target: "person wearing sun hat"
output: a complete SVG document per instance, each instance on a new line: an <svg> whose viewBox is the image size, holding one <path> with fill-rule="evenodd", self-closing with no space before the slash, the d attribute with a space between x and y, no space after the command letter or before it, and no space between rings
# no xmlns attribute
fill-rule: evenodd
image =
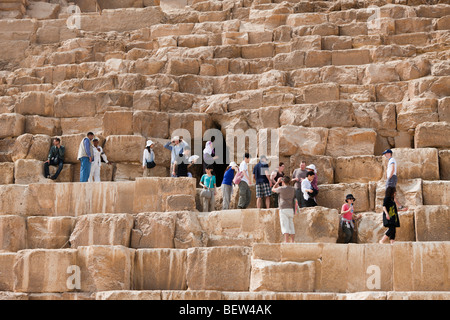
<svg viewBox="0 0 450 320"><path fill-rule="evenodd" d="M174 177L173 172L174 167L174 163L179 155L179 154L184 152L183 151L184 147L188 146L189 144L178 136L174 136L171 140L164 145L164 149L165 148L171 151L171 169L170 167L171 176Z"/></svg>
<svg viewBox="0 0 450 320"><path fill-rule="evenodd" d="M147 140L143 155L142 166L144 170L143 177L148 177L152 176L152 171L150 167L152 167L151 163L154 163L155 157L153 149L154 147L154 142L151 140Z"/></svg>
<svg viewBox="0 0 450 320"><path fill-rule="evenodd" d="M341 227L343 232L345 236L344 241L346 243L350 243L353 237L354 229L354 219L359 219L362 215L360 214L354 217L354 210L353 205L356 200L352 194L347 194L345 201L341 209Z"/></svg>
<svg viewBox="0 0 450 320"><path fill-rule="evenodd" d="M221 186L222 195L223 201L222 210L228 210L233 190L233 182L232 182L235 175L239 170L239 167L236 162L232 161L229 165L225 171Z"/></svg>

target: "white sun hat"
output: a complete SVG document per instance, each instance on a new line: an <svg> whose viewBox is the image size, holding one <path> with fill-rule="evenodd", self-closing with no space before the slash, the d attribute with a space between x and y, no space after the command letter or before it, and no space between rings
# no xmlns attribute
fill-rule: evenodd
<svg viewBox="0 0 450 320"><path fill-rule="evenodd" d="M314 171L316 173L317 172L316 168L314 164L311 164L307 166L306 169L310 169Z"/></svg>
<svg viewBox="0 0 450 320"><path fill-rule="evenodd" d="M146 147L148 147L152 145L153 144L154 144L152 140L147 140Z"/></svg>

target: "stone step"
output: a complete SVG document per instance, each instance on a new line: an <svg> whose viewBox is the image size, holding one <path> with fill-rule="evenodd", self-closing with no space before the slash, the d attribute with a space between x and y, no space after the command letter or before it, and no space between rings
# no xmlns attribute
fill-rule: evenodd
<svg viewBox="0 0 450 320"><path fill-rule="evenodd" d="M172 178L136 178L137 181L84 183L41 183L25 185L0 185L0 192L2 196L0 206L0 212L4 214L32 216L76 216L93 213L111 213L159 211L188 210L194 210L195 204L195 186L196 180L192 178L180 178L175 185ZM22 199L22 201L16 201L12 199Z"/></svg>
<svg viewBox="0 0 450 320"><path fill-rule="evenodd" d="M432 292L449 290L447 267L449 242L397 242L392 245L370 244L353 245L316 243L294 244L257 244L252 247L224 247L177 249L131 249L120 246L82 246L75 249L62 249L56 250L36 249L22 250L16 253L0 253L3 272L0 278L0 284L3 291L13 291L23 293L73 293L75 288L80 292L91 293L104 291L141 290L204 290L232 292L240 291L262 293L267 292L352 293L371 291L373 295L378 291L427 291L430 296ZM350 274L346 273L349 267L354 271Z"/></svg>
<svg viewBox="0 0 450 320"><path fill-rule="evenodd" d="M280 226L278 209L236 209L208 212L179 211L175 212L147 212L135 214L109 213L83 215L76 218L71 216L36 216L0 215L0 232L3 236L0 245L0 250L15 252L24 249L50 249L73 248L96 245L120 245L136 249L151 248L172 248L183 249L191 247L250 246L261 243L279 243L283 241ZM399 213L401 222L396 241L449 241L448 224L450 213L450 207L446 205L426 205L416 207L404 212ZM296 232L294 242L299 243L344 243L344 235L340 229L339 208L302 208L300 214L294 217L294 225ZM362 217L356 220L353 242L361 244L368 243L377 243L383 236L387 229L383 227L381 209L377 208L377 212L370 211L360 212ZM176 201L188 201L186 196L178 195Z"/></svg>

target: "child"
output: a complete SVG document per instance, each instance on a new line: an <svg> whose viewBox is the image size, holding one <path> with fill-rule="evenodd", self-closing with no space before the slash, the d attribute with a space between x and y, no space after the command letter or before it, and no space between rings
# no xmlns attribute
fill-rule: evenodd
<svg viewBox="0 0 450 320"><path fill-rule="evenodd" d="M201 177L200 184L204 189L202 192L201 196L203 204L203 212L209 212L214 210L215 204L215 194L216 182L216 178L212 173L213 167L212 165L208 165L205 170L206 170L206 174L205 174Z"/></svg>
<svg viewBox="0 0 450 320"><path fill-rule="evenodd" d="M349 243L352 239L354 231L354 226L353 217L354 211L353 204L356 199L354 198L352 194L348 194L345 201L346 203L342 205L341 212L341 223L342 229L345 235L345 243ZM361 218L362 214L360 214L355 217L355 219L357 219Z"/></svg>

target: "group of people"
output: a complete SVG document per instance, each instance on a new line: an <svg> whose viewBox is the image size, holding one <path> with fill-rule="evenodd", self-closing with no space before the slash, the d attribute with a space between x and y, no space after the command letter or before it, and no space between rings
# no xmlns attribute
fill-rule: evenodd
<svg viewBox="0 0 450 320"><path fill-rule="evenodd" d="M99 141L92 132L89 132L80 143L77 158L80 162L80 182L101 182L101 177L100 173L102 162L110 164L101 146L99 146ZM54 138L47 159L44 164L44 176L49 179L56 180L63 169L65 154L65 147L61 143L60 138ZM58 168L54 175L50 175L50 166L55 166Z"/></svg>
<svg viewBox="0 0 450 320"><path fill-rule="evenodd" d="M306 161L301 161L300 166L292 172L292 178L285 174L285 165L281 161L276 171L270 172L267 157L262 155L253 169L253 179L256 185L256 202L257 208L270 208L271 202L279 209L280 223L285 242L293 242L295 234L293 219L295 214L299 212L300 208L317 206L318 183L317 170L314 164L306 165ZM400 227L398 211L404 211L408 209L399 204L396 197L397 175L397 164L393 156L392 150L388 149L382 153L388 161L387 169L385 197L383 201L383 224L388 230L379 242L384 243L388 240L394 244L396 233L396 228ZM239 192L238 209L244 209L249 206L251 199L249 164L251 156L246 152L241 163L231 162L225 171L221 185L223 202L222 207L223 211L229 209L234 186L238 186ZM77 158L80 162L80 182L100 181L100 173L102 162L109 164L105 153L93 133L89 132L85 138L80 142ZM217 158L214 147L214 137L207 142L203 152L203 173L199 183L203 190L200 195L204 212L214 211L217 183L213 163ZM171 152L170 177L192 177L190 169L198 160L200 156L191 155L191 149L188 143L177 135L163 146ZM44 173L47 178L56 180L63 169L65 152L65 148L59 138L54 138L47 160L44 164ZM352 194L347 194L340 213L340 227L344 235L344 242L348 244L352 240L355 228L355 221L363 216L354 214L354 205L356 200ZM144 170L144 176L152 176L151 169L156 167L153 141L148 139L143 155L142 166ZM49 175L49 166L59 167L54 175Z"/></svg>

